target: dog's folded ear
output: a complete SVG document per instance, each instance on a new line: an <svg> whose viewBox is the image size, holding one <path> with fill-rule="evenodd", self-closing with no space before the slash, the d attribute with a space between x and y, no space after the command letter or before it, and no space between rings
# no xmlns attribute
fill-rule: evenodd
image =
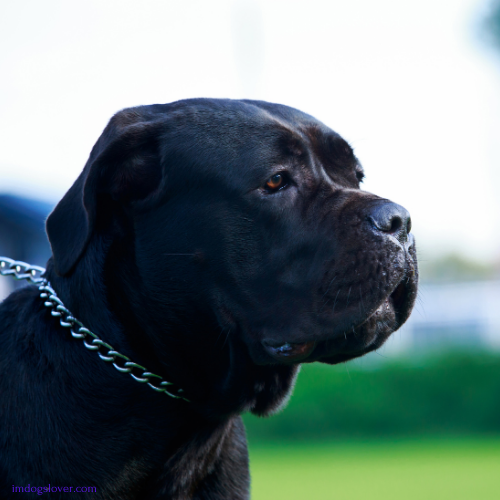
<svg viewBox="0 0 500 500"><path fill-rule="evenodd" d="M157 191L162 179L161 164L159 150L159 138L163 122L158 116L145 116L136 109L120 111L112 118L94 147L82 173L48 217L46 227L53 254L53 261L57 274L62 276L70 273L83 254L94 230L99 213L98 206L107 204L103 202L125 203L146 198Z"/></svg>

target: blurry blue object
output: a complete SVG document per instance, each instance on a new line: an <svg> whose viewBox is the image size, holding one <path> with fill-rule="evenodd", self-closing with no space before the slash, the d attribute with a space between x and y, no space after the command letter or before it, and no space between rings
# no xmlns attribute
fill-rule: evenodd
<svg viewBox="0 0 500 500"><path fill-rule="evenodd" d="M51 254L50 246L45 231L45 221L53 206L49 203L7 194L0 194L0 255L5 255L16 259L45 267L47 261ZM0 286L0 301L10 290L3 282Z"/></svg>

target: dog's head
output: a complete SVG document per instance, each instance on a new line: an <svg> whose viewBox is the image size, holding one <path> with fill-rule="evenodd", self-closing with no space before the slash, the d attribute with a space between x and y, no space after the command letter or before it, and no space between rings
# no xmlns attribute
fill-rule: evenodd
<svg viewBox="0 0 500 500"><path fill-rule="evenodd" d="M403 207L359 189L364 173L347 141L312 117L289 107L262 102L201 99L125 110L115 115L95 146L84 171L48 219L47 226L57 275L70 277L79 266L88 266L91 259L84 259L93 240L103 257L103 278L117 315L146 333L158 358L169 357L168 366L178 372L188 365L206 379L217 375L223 386L235 391L234 376L247 380L249 370L259 374L253 388L266 384L259 377L284 378L289 387L298 363L317 361L337 364L376 349L407 320L416 298L417 272L414 241L408 212ZM270 402L248 405L260 413L276 405L286 388Z"/></svg>

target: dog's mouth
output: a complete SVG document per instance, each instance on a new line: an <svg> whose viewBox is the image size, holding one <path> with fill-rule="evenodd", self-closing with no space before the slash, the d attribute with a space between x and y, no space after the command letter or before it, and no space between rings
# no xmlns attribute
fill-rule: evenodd
<svg viewBox="0 0 500 500"><path fill-rule="evenodd" d="M416 293L416 285L415 280L404 278L370 315L364 318L358 323L340 331L331 332L332 326L320 328L321 333L307 334L303 342L286 340L264 339L260 342L262 354L256 356L259 362L264 364L271 363L288 364L318 361L329 363L338 363L360 356L381 346L387 338L405 322L412 309ZM311 341L306 338L312 337ZM334 323L333 328L337 328Z"/></svg>
<svg viewBox="0 0 500 500"><path fill-rule="evenodd" d="M380 287L368 284L362 288L354 289L350 299L351 287L344 285L338 289L344 292L335 305L339 292L329 292L335 299L328 309L319 304L308 302L307 294L289 300L282 298L279 307L265 307L263 315L259 310L240 307L229 298L221 294L217 306L219 324L226 330L239 332L253 362L258 365L310 363L316 361L334 364L346 361L363 355L380 347L392 333L402 326L410 315L416 298L418 279L418 273L415 260L410 258L391 286L382 297Z"/></svg>
<svg viewBox="0 0 500 500"><path fill-rule="evenodd" d="M393 311L396 316L399 320L402 312L403 313L405 309L405 304L408 298L409 292L408 288L404 282L405 281L401 281L394 290L385 300L376 311L372 315L368 317L366 321L367 321L373 316L377 314L382 314Z"/></svg>
<svg viewBox="0 0 500 500"><path fill-rule="evenodd" d="M316 341L312 341L301 343L281 342L283 343L274 343L267 341L263 341L262 344L265 350L270 356L278 361L293 362L297 362L305 360L313 351L316 345Z"/></svg>
<svg viewBox="0 0 500 500"><path fill-rule="evenodd" d="M404 278L383 301L376 310L357 326L353 326L350 331L320 343L315 350L314 355L302 361L319 361L331 364L337 364L363 355L380 347L394 331L401 327L408 318L412 310L415 301L417 288L417 279L415 275L410 278Z"/></svg>

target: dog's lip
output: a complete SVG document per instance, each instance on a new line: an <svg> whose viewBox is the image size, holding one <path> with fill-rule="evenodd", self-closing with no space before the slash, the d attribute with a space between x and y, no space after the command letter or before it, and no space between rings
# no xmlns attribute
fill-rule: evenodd
<svg viewBox="0 0 500 500"><path fill-rule="evenodd" d="M262 344L266 352L278 361L286 361L293 362L302 361L310 355L316 346L316 341L311 341L300 343L294 343L290 342L263 340Z"/></svg>
<svg viewBox="0 0 500 500"><path fill-rule="evenodd" d="M377 318L382 322L386 322L386 315L392 315L395 319L397 326L391 330L393 331L401 326L406 320L412 307L411 301L412 291L412 287L406 277L404 277L385 298L375 310L359 324L354 328L356 329L361 327L366 323L373 318Z"/></svg>
<svg viewBox="0 0 500 500"><path fill-rule="evenodd" d="M395 316L400 316L402 312L406 309L406 302L408 301L409 295L411 292L410 288L408 285L406 278L405 278L398 283L398 284L390 294L386 298L379 308L378 308L377 312L384 309L393 309Z"/></svg>

